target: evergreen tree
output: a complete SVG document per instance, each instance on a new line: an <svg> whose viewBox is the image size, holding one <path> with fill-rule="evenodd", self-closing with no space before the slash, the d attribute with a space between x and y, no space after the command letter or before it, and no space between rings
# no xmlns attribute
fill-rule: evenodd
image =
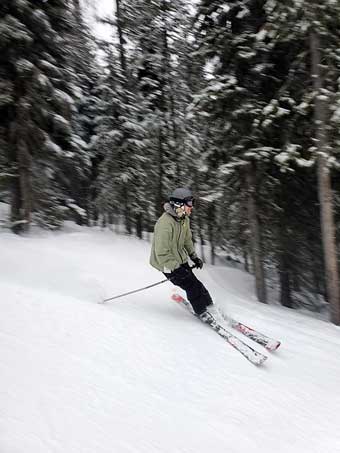
<svg viewBox="0 0 340 453"><path fill-rule="evenodd" d="M134 4L120 0L119 4L117 22L119 26L119 40L118 53L112 52L114 64L108 67L112 78L111 89L116 97L110 102L118 108L111 122L111 130L106 128L103 136L112 137L101 167L99 200L111 209L124 215L126 229L129 233L134 222L140 231L143 213L146 221L146 228L162 210L163 201L170 189L171 181L175 180L179 164L179 158L184 145L184 129L179 126L184 115L183 101L176 91L180 78L177 63L176 45L180 10L176 4L165 1L159 3L141 2ZM129 48L124 47L125 42L129 42Z"/></svg>
<svg viewBox="0 0 340 453"><path fill-rule="evenodd" d="M255 172L254 186L257 208L257 216L262 226L262 253L266 255L267 263L273 262L277 265L281 286L281 300L284 305L294 306L291 291L311 288L316 274L323 274L320 257L320 229L315 211L317 204L316 180L313 167L316 161L315 146L318 128L313 124L313 113L318 110L315 100L322 99L326 102L335 97L337 92L336 80L339 74L338 67L337 33L339 22L338 4L331 2L319 5L302 2L250 1L200 1L196 24L198 55L206 61L210 79L196 97L193 110L204 111L211 125L215 126L216 160L222 174L226 174L227 190L233 197L232 214L243 223L244 195L247 191L245 174L250 162ZM315 96L315 77L311 72L312 55L310 51L313 46L309 46L312 29L316 29L323 45L324 78L321 92ZM336 140L338 128L332 129L337 117L336 108L331 108L328 116L329 146ZM225 219L227 237L236 233L235 222L231 223ZM317 286L322 288L322 277Z"/></svg>
<svg viewBox="0 0 340 453"><path fill-rule="evenodd" d="M290 1L287 6L277 2L271 2L270 21L272 28L273 41L279 45L283 43L291 46L292 51L289 77L287 85L295 94L294 99L300 101L297 105L309 113L309 122L305 136L309 142L304 138L302 143L291 142L291 136L287 140L291 151L285 158L296 161L298 165L304 164L306 158L312 163L317 162L318 174L319 196L324 254L326 283L328 295L331 305L331 314L333 322L340 323L340 313L339 290L334 223L332 211L332 198L329 168L334 160L334 138L338 133L338 128L333 122L335 107L330 106L338 91L337 82L340 73L338 59L338 46L340 15L340 6L335 2L326 2L322 4ZM290 25L294 25L292 33L288 32ZM304 84L298 83L302 75Z"/></svg>
<svg viewBox="0 0 340 453"><path fill-rule="evenodd" d="M99 100L96 94L98 82L101 76L102 70L99 65L97 55L97 48L94 37L84 19L84 15L83 8L78 0L73 0L73 14L75 21L75 26L70 37L71 44L70 55L70 62L72 66L74 82L73 94L74 92L76 110L73 119L73 126L75 133L75 139L82 151L82 155L86 161L86 165L82 164L83 170L81 177L72 181L72 195L76 202L84 211L84 215L76 217L79 223L85 221L89 223L91 216L93 205L93 199L92 186L95 179L96 167L96 160L95 156L91 154L90 148L94 132Z"/></svg>
<svg viewBox="0 0 340 453"><path fill-rule="evenodd" d="M74 117L77 113L74 96L77 87L75 75L71 62L72 57L70 36L75 25L74 17L68 1L58 0L51 2L23 0L5 1L0 6L1 83L6 94L1 103L1 129L6 163L14 175L11 179L11 218L14 231L18 231L28 227L34 214L35 219L44 225L53 228L60 225L65 215L65 210L75 209L79 212L79 206L75 199L75 181L85 178L89 160L74 128Z"/></svg>
<svg viewBox="0 0 340 453"><path fill-rule="evenodd" d="M257 35L266 20L262 3L249 1L200 1L196 22L198 54L205 62L209 69L210 79L203 90L198 93L195 100L196 110L204 110L216 131L215 138L215 157L211 162L214 167L225 169L224 165L238 173L237 181L242 181L242 192L248 193L248 222L252 231L251 237L253 262L259 300L266 302L261 239L257 199L253 194L258 193L257 182L258 168L267 155L260 145L261 139L256 123L256 119L265 103L263 92L267 76L265 70L267 49L257 41ZM244 205L240 205L243 211Z"/></svg>

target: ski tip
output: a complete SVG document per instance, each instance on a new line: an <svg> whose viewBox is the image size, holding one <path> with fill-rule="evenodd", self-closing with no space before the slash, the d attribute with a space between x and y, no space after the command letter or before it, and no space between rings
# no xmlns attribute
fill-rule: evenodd
<svg viewBox="0 0 340 453"><path fill-rule="evenodd" d="M266 345L266 349L271 352L273 352L275 351L280 347L281 343L280 341L276 341L274 340L270 342Z"/></svg>
<svg viewBox="0 0 340 453"><path fill-rule="evenodd" d="M184 298L183 300L183 297L176 293L174 293L173 295L172 293L171 299L175 301L176 302L180 303L183 302Z"/></svg>
<svg viewBox="0 0 340 453"><path fill-rule="evenodd" d="M262 364L269 358L266 356L264 356L260 358L256 364L258 366L264 365Z"/></svg>
<svg viewBox="0 0 340 453"><path fill-rule="evenodd" d="M257 353L259 354L254 357L250 358L247 357L248 359L253 365L258 366L262 366L264 363L268 358L267 356Z"/></svg>

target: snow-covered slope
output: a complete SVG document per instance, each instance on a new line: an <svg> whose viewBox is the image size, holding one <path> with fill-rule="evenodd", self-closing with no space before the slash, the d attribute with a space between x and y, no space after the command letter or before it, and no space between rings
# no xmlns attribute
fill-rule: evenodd
<svg viewBox="0 0 340 453"><path fill-rule="evenodd" d="M96 303L102 299L161 280L164 276L148 266L149 243L103 231L68 226L63 233L19 237L0 231L0 453L272 453L331 453L340 451L339 415L340 411L340 328L276 306L265 306L255 302L252 277L238 270L208 266L197 273L208 287L215 300L234 316L283 342L282 348L271 355L263 367L256 368L214 333L169 299L172 288L170 283L103 305Z"/></svg>

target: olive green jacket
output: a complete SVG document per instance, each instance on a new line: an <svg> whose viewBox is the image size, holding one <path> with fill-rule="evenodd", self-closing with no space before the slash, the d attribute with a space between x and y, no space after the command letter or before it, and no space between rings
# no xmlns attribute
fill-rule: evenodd
<svg viewBox="0 0 340 453"><path fill-rule="evenodd" d="M150 264L161 272L169 273L188 261L188 256L192 259L197 256L195 252L192 237L189 218L186 216L180 219L176 215L172 210L169 204L165 204L165 208L166 212L158 219L155 226L150 260Z"/></svg>

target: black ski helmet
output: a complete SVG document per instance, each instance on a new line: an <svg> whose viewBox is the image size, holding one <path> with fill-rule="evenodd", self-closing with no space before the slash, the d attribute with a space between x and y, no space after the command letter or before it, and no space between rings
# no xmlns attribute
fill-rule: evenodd
<svg viewBox="0 0 340 453"><path fill-rule="evenodd" d="M169 199L170 203L179 204L183 204L187 201L193 201L194 198L192 193L190 189L183 187L185 188L177 188L170 194Z"/></svg>

